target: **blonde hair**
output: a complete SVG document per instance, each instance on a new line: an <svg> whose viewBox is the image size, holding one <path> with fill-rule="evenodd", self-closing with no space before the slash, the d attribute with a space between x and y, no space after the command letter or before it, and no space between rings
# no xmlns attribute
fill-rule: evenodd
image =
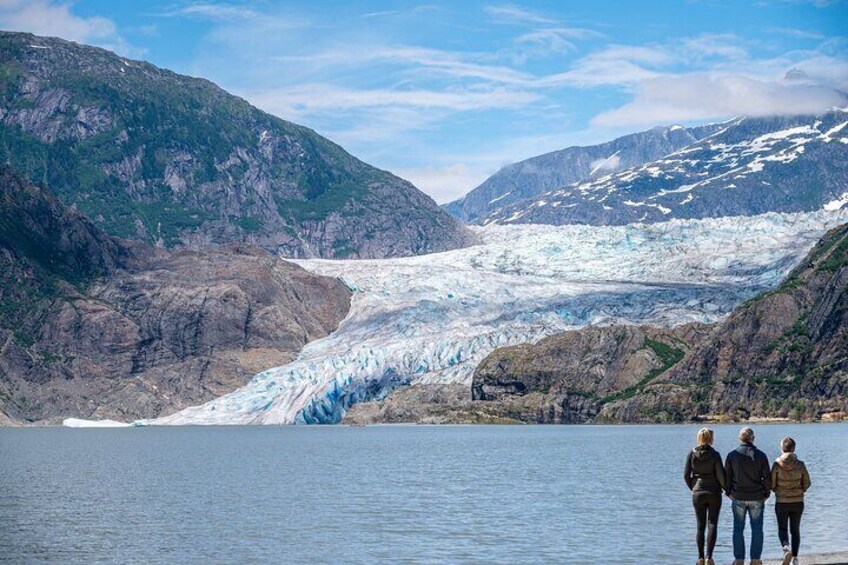
<svg viewBox="0 0 848 565"><path fill-rule="evenodd" d="M714 433L711 429L707 428L703 428L698 431L697 438L699 446L708 445L712 445L714 440Z"/></svg>

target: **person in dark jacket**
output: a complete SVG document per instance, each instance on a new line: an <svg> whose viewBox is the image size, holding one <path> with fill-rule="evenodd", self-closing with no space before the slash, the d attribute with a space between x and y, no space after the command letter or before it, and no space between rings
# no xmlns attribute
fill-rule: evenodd
<svg viewBox="0 0 848 565"><path fill-rule="evenodd" d="M716 542L718 519L722 503L722 492L726 489L725 476L721 455L713 448L714 434L712 430L704 428L698 432L697 439L698 445L687 455L684 471L684 480L692 493L692 499L697 522L696 541L699 558L696 565L716 565L712 557ZM706 549L705 546L705 529L706 531Z"/></svg>
<svg viewBox="0 0 848 565"><path fill-rule="evenodd" d="M751 565L762 565L761 557L763 546L763 515L765 500L770 496L771 482L771 473L767 456L754 445L755 434L751 428L745 427L738 433L741 445L727 455L725 466L727 494L732 500L733 518L733 548L735 560L732 565L744 565L745 551L744 529L747 515L750 519L752 533L750 553Z"/></svg>
<svg viewBox="0 0 848 565"><path fill-rule="evenodd" d="M795 451L796 445L794 439L787 437L781 441L782 455L774 462L771 472L771 487L776 497L775 509L778 525L778 536L784 552L783 565L789 565L793 562L798 563L797 557L800 544L800 523L804 508L804 495L811 485L810 477L804 462L797 458ZM789 529L791 529L791 547L789 539Z"/></svg>

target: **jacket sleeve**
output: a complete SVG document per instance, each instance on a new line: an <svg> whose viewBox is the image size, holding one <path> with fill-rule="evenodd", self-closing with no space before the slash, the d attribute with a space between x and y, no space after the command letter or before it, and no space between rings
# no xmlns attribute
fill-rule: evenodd
<svg viewBox="0 0 848 565"><path fill-rule="evenodd" d="M726 458L725 463L725 480L726 482L725 491L728 496L732 496L733 480L733 468L731 458L731 453L729 453Z"/></svg>
<svg viewBox="0 0 848 565"><path fill-rule="evenodd" d="M772 464L771 473L771 490L776 493L778 482L778 477L779 467L776 461Z"/></svg>
<svg viewBox="0 0 848 565"><path fill-rule="evenodd" d="M802 488L805 493L809 489L811 485L811 479L808 471L805 465L802 474Z"/></svg>
<svg viewBox="0 0 848 565"><path fill-rule="evenodd" d="M684 470L684 480L686 484L690 491L694 488L694 479L692 475L691 453L689 453L686 458Z"/></svg>
<svg viewBox="0 0 848 565"><path fill-rule="evenodd" d="M763 490L764 490L763 494L766 499L770 496L772 488L772 477L768 459L766 455L763 452L761 455L761 469Z"/></svg>
<svg viewBox="0 0 848 565"><path fill-rule="evenodd" d="M724 468L722 462L721 456L717 454L715 464L715 473L718 481L723 491L728 491L729 487L728 482L727 484Z"/></svg>

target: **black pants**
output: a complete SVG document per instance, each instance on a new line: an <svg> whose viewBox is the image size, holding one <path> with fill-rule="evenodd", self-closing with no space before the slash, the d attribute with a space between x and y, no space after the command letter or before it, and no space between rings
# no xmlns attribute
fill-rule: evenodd
<svg viewBox="0 0 848 565"><path fill-rule="evenodd" d="M804 507L804 502L798 502L796 503L775 503L775 509L778 526L778 534L780 542L783 547L789 546L789 531L791 531L791 550L793 556L797 556L800 544L800 525Z"/></svg>
<svg viewBox="0 0 848 565"><path fill-rule="evenodd" d="M697 520L696 541L698 549L699 558L712 557L717 537L717 532L718 518L722 503L722 499L720 494L707 493L698 493L693 495L693 504ZM705 529L706 531L706 556L705 553Z"/></svg>

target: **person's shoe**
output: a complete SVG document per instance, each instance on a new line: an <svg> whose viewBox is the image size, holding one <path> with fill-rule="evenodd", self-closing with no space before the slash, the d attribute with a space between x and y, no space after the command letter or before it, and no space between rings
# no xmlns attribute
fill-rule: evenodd
<svg viewBox="0 0 848 565"><path fill-rule="evenodd" d="M706 565L705 559L703 558L699 558L696 563L696 565Z"/></svg>
<svg viewBox="0 0 848 565"><path fill-rule="evenodd" d="M753 559L750 561L750 565L763 565L762 561L759 559Z"/></svg>
<svg viewBox="0 0 848 565"><path fill-rule="evenodd" d="M800 563L798 557L796 557L798 556L794 557L792 561L792 565L799 565Z"/></svg>
<svg viewBox="0 0 848 565"><path fill-rule="evenodd" d="M744 560L740 559L735 559L732 565L744 565Z"/></svg>
<svg viewBox="0 0 848 565"><path fill-rule="evenodd" d="M706 565L715 565L715 561L711 558L707 558L706 563Z"/></svg>
<svg viewBox="0 0 848 565"><path fill-rule="evenodd" d="M788 546L784 546L783 549L784 554L782 562L782 565L790 565L792 561L793 557L790 549Z"/></svg>

